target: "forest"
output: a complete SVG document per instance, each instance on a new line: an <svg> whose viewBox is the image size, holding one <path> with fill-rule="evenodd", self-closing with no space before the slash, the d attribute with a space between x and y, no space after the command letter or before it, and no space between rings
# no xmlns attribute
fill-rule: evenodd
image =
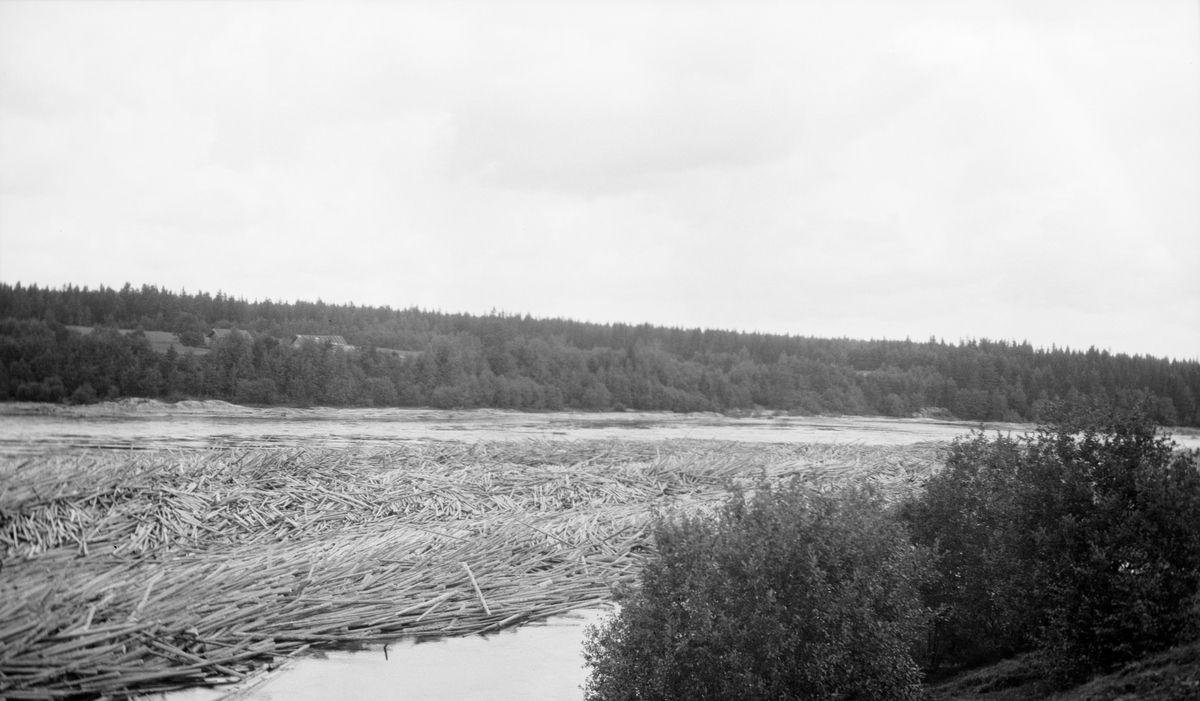
<svg viewBox="0 0 1200 701"><path fill-rule="evenodd" d="M125 397L218 399L256 405L488 407L527 410L773 411L799 415L827 414L942 417L984 421L1035 421L1055 401L1140 402L1163 425L1200 426L1200 362L1064 348L1035 348L1028 343L984 339L911 341L838 339L617 323L605 324L497 313L477 315L316 302L248 301L222 294L176 292L154 286L88 289L0 283L0 400L87 403ZM150 332L174 333L182 345L159 353L146 337ZM297 335L342 336L352 351L327 343L292 343ZM214 328L246 331L205 340Z"/></svg>

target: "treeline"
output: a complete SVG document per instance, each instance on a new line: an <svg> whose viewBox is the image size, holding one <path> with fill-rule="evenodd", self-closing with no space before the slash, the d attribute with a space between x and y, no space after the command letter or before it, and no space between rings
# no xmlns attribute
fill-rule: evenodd
<svg viewBox="0 0 1200 701"><path fill-rule="evenodd" d="M0 283L0 399L87 401L125 396L218 398L243 403L516 408L538 410L570 408L693 411L723 411L757 408L801 414L827 413L908 416L923 412L974 420L1034 421L1052 400L1115 400L1134 395L1149 397L1155 419L1165 424L1200 426L1200 366L1198 362L1064 349L1035 349L1027 343L975 340L960 342L867 341L621 324L600 324L494 313L486 316L311 302L246 301L221 294L174 292L152 286L92 289L70 286L58 289ZM248 330L249 338L229 333L206 354L156 353L142 335L117 333L116 328L171 332L193 340L214 327ZM296 334L340 335L359 350L347 353L330 346L292 346ZM406 359L379 352L379 348L422 352ZM99 327L87 336L69 331L67 326Z"/></svg>

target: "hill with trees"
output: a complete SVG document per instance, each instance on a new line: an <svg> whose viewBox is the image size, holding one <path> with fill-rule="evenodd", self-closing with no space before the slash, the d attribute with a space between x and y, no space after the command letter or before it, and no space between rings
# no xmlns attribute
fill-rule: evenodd
<svg viewBox="0 0 1200 701"><path fill-rule="evenodd" d="M217 398L241 403L352 406L492 407L531 410L618 410L723 411L760 409L798 414L935 415L971 420L1035 421L1052 401L1148 399L1157 422L1200 427L1200 362L1033 346L1005 341L969 340L956 343L841 339L625 324L603 324L497 313L477 315L312 302L247 301L222 294L175 292L153 286L44 288L0 283L0 399L85 402L129 396L164 398ZM297 336L342 336L352 349L330 343L293 342ZM211 334L212 329L236 329L247 333ZM161 340L169 333L178 345Z"/></svg>

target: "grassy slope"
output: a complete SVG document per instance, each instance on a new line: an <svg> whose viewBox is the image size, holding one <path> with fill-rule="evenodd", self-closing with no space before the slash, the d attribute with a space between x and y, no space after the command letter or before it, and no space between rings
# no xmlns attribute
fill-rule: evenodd
<svg viewBox="0 0 1200 701"><path fill-rule="evenodd" d="M968 671L932 685L928 688L930 701L1016 701L1025 699L1053 701L1200 701L1200 641L1189 645L1179 646L1132 663L1113 673L1096 677L1076 687L1055 693L1034 670L1026 657L1009 659L990 666Z"/></svg>

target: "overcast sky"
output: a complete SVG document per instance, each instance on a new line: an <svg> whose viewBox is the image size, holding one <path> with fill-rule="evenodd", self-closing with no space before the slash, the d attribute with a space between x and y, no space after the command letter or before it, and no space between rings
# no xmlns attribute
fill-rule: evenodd
<svg viewBox="0 0 1200 701"><path fill-rule="evenodd" d="M0 281L55 286L145 284L256 299L309 300L484 313L493 310L537 316L860 338L992 338L1194 359L1200 356L1200 5L1196 2L830 2L614 2L0 2Z"/></svg>

